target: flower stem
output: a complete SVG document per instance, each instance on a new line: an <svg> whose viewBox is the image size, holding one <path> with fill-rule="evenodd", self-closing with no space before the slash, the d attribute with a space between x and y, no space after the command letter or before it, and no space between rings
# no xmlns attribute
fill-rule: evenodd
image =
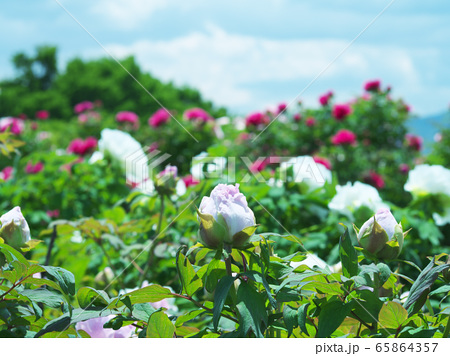
<svg viewBox="0 0 450 356"><path fill-rule="evenodd" d="M138 287L140 288L146 276L149 271L153 261L153 256L154 250L156 246L155 241L159 236L161 230L164 212L165 208L165 204L164 195L160 194L161 203L160 206L160 211L158 224L155 236L154 237L150 244L148 253L147 262L145 267L142 273L140 278Z"/></svg>
<svg viewBox="0 0 450 356"><path fill-rule="evenodd" d="M450 333L450 314L449 314L446 326L444 332L442 336L442 338L448 338Z"/></svg>
<svg viewBox="0 0 450 356"><path fill-rule="evenodd" d="M225 251L228 253L228 257L225 260L226 270L228 275L231 276L232 276L231 258L231 255L232 249L230 245L225 244L224 247Z"/></svg>

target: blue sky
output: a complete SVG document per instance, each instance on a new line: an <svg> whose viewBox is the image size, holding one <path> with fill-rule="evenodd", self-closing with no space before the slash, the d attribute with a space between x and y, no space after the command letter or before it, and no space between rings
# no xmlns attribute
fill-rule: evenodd
<svg viewBox="0 0 450 356"><path fill-rule="evenodd" d="M137 0L59 0L65 8L109 51L119 58L133 54L143 68L162 80L191 85L199 89L205 97L238 113L262 109L282 101L290 103L391 1L330 0L314 1L274 0L255 1ZM396 0L300 97L307 106L318 106L317 97L332 88L339 103L361 93L364 81L371 79L381 79L383 84L393 86L393 97L403 97L417 115L431 115L446 110L450 102L450 69L448 63L450 56L450 4L448 0L434 1ZM87 59L105 56L106 52L53 0L23 0L14 2L2 2L0 14L0 30L3 35L0 56L0 78L11 77L14 71L10 61L13 54L19 51L32 52L36 45L49 44L58 46L61 67L67 60L77 56Z"/></svg>

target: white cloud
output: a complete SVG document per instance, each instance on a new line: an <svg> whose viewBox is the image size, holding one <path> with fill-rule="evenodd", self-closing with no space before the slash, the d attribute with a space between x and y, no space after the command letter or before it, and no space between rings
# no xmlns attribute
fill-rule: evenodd
<svg viewBox="0 0 450 356"><path fill-rule="evenodd" d="M141 65L157 77L166 80L171 80L178 84L188 84L199 89L207 99L212 99L215 103L237 109L248 110L262 108L269 104L258 97L251 88L261 83L280 82L298 82L298 88L283 99L287 101L294 98L304 87L311 80L328 65L347 44L345 40L329 39L311 40L307 39L275 40L228 33L213 25L207 25L207 32L194 32L166 41L140 40L129 45L111 44L106 46L109 51L119 58L129 55L135 55ZM411 57L406 50L387 46L359 45L355 43L317 80L327 83L353 79L360 86L364 80L376 77L389 77L390 82L399 80L405 86L417 86L419 81L418 74ZM319 93L306 92L304 99L317 101L317 95L328 88L316 84ZM353 93L359 90L353 87Z"/></svg>
<svg viewBox="0 0 450 356"><path fill-rule="evenodd" d="M113 0L115 1L108 0L101 0L95 3L91 8L91 12L104 18L109 21L114 23L114 26L124 29L132 29L136 27L144 21L149 19L153 14L155 12L168 6L173 1L163 0Z"/></svg>

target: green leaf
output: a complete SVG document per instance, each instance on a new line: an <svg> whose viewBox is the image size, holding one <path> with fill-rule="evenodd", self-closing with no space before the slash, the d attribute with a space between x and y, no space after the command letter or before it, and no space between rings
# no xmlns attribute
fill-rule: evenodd
<svg viewBox="0 0 450 356"><path fill-rule="evenodd" d="M64 301L63 297L59 294L55 292L45 289L36 289L32 290L28 289L24 289L20 294L29 298L32 302L45 304L52 308L56 309L60 308Z"/></svg>
<svg viewBox="0 0 450 356"><path fill-rule="evenodd" d="M270 288L263 274L260 273L255 271L248 271L244 273L241 275L246 276L258 283L264 284L263 285L265 289L269 300L273 308L277 308L277 304L271 293Z"/></svg>
<svg viewBox="0 0 450 356"><path fill-rule="evenodd" d="M435 263L435 257L424 269L419 275L417 279L414 283L410 290L407 300L403 306L408 310L409 317L419 311L426 301L428 294L430 291L431 287L437 278L440 272L447 269L450 265L446 264L433 267Z"/></svg>
<svg viewBox="0 0 450 356"><path fill-rule="evenodd" d="M219 279L224 275L226 274L226 270L224 269L220 269L220 265L222 253L222 251L218 249L214 258L208 265L208 267L206 273L206 278L205 287L208 292L213 293L215 289Z"/></svg>
<svg viewBox="0 0 450 356"><path fill-rule="evenodd" d="M150 303L141 303L139 304L134 304L132 307L132 316L140 320L147 322L149 318L156 310Z"/></svg>
<svg viewBox="0 0 450 356"><path fill-rule="evenodd" d="M83 287L78 290L77 295L77 299L79 304L81 308L87 308L91 306L95 307L96 306L106 306L110 303L110 299L106 292L102 291L98 291L93 288L89 287Z"/></svg>
<svg viewBox="0 0 450 356"><path fill-rule="evenodd" d="M308 308L310 304L309 301L308 303L301 305L298 309L298 324L303 333L304 333L309 336L309 334L306 327L307 313Z"/></svg>
<svg viewBox="0 0 450 356"><path fill-rule="evenodd" d="M382 263L378 263L377 266L377 267L379 271L379 277L380 287L384 285L389 278L391 274L391 270L390 269L386 264Z"/></svg>
<svg viewBox="0 0 450 356"><path fill-rule="evenodd" d="M167 298L173 298L174 296L171 291L167 288L163 287L159 285L154 284L131 292L130 292L122 296L121 300L126 297L129 297L132 304L144 303L151 302L151 303L160 301Z"/></svg>
<svg viewBox="0 0 450 356"><path fill-rule="evenodd" d="M59 317L55 319L48 322L34 337L38 338L47 333L55 331L61 332L68 328L69 326L78 322L83 321L94 318L107 316L115 313L110 310L106 310L103 308L93 308L85 309L79 308L72 311L72 316L68 312Z"/></svg>
<svg viewBox="0 0 450 356"><path fill-rule="evenodd" d="M175 327L169 319L167 315L163 311L159 311L152 314L149 319L148 324L146 336L148 338L173 338L175 329Z"/></svg>
<svg viewBox="0 0 450 356"><path fill-rule="evenodd" d="M263 338L262 323L267 327L268 322L268 318L263 297L256 290L246 283L240 283L237 294L237 307L240 316L239 321L240 323L239 330L244 337L252 329L256 337Z"/></svg>
<svg viewBox="0 0 450 356"><path fill-rule="evenodd" d="M449 293L450 291L450 284L449 284L440 287L433 291L429 294L431 296L442 293Z"/></svg>
<svg viewBox="0 0 450 356"><path fill-rule="evenodd" d="M233 284L236 278L231 276L226 275L221 279L217 285L215 292L214 298L213 317L213 321L214 331L217 331L217 329L222 310L226 300L230 288Z"/></svg>
<svg viewBox="0 0 450 356"><path fill-rule="evenodd" d="M293 308L289 305L285 305L283 309L283 319L288 331L288 337L290 337L294 328L298 327L298 320L297 309Z"/></svg>
<svg viewBox="0 0 450 356"><path fill-rule="evenodd" d="M193 267L188 259L179 251L177 258L177 265L182 284L184 292L189 296L191 296L198 290L203 286L202 280L198 278L195 272Z"/></svg>
<svg viewBox="0 0 450 356"><path fill-rule="evenodd" d="M288 240L288 241L297 243L303 246L303 244L301 241L301 239L293 235L283 235L275 233L270 233L270 232L268 233L264 233L258 234L256 235L261 236L265 238L269 238L270 236L274 236L282 238Z"/></svg>
<svg viewBox="0 0 450 356"><path fill-rule="evenodd" d="M4 254L6 259L8 263L12 263L13 261L17 261L23 264L28 267L29 263L21 253L10 246L6 244L0 244L0 251Z"/></svg>
<svg viewBox="0 0 450 356"><path fill-rule="evenodd" d="M202 314L205 313L205 310L201 309L197 310L195 310L191 311L186 314L179 316L176 320L175 326L178 327Z"/></svg>
<svg viewBox="0 0 450 356"><path fill-rule="evenodd" d="M406 309L396 302L389 301L384 304L380 311L378 318L381 327L386 328L391 328L396 329L400 326L406 321L408 317L408 313Z"/></svg>
<svg viewBox="0 0 450 356"><path fill-rule="evenodd" d="M372 323L377 322L379 313L382 307L383 303L376 295L376 294L369 290L358 290L352 292L348 298L348 300L356 299L354 306L354 313L362 320L367 323Z"/></svg>
<svg viewBox="0 0 450 356"><path fill-rule="evenodd" d="M74 275L70 272L60 267L46 266L41 266L47 273L55 278L60 286L63 292L67 294L74 295L75 293L75 280Z"/></svg>
<svg viewBox="0 0 450 356"><path fill-rule="evenodd" d="M348 231L347 227L342 235L341 235L339 243L339 254L342 265L342 272L345 277L350 278L358 274L358 261L356 251L352 244Z"/></svg>
<svg viewBox="0 0 450 356"><path fill-rule="evenodd" d="M338 299L330 299L321 309L319 316L318 331L316 337L322 338L329 337L341 324L353 308L353 302L346 303Z"/></svg>

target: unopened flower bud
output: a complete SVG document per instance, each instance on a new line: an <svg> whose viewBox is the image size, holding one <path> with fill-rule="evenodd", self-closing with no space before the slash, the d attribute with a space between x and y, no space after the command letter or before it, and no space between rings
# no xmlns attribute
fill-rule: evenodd
<svg viewBox="0 0 450 356"><path fill-rule="evenodd" d="M359 244L366 252L379 259L389 260L397 258L402 249L405 234L403 231L401 224L398 224L389 209L383 209L378 210L374 217L365 222L359 231L355 228Z"/></svg>
<svg viewBox="0 0 450 356"><path fill-rule="evenodd" d="M208 247L213 248L217 248L224 244L234 247L242 247L249 239L256 229L255 217L253 212L248 206L245 196L239 192L239 184L233 185L220 184L212 190L210 197L203 197L198 213L198 219L200 223L200 236L204 244Z"/></svg>
<svg viewBox="0 0 450 356"><path fill-rule="evenodd" d="M14 249L19 250L24 244L30 240L30 230L27 222L21 212L20 207L16 207L11 210L0 217L0 236L5 242L7 244L14 248Z"/></svg>

